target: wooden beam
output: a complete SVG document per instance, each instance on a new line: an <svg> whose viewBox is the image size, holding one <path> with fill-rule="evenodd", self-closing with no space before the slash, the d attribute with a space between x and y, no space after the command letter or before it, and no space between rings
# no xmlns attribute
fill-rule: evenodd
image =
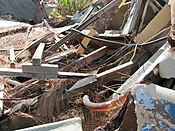
<svg viewBox="0 0 175 131"><path fill-rule="evenodd" d="M91 39L85 37L82 41L82 44L86 49ZM77 50L77 54L83 54L84 52L84 48L80 45ZM96 34L96 30L95 30L91 28L88 33L89 36L94 36L92 35Z"/></svg>
<svg viewBox="0 0 175 131"><path fill-rule="evenodd" d="M80 25L76 28L76 29L81 31L87 27L101 17L102 13L103 14L112 8L112 7L117 6L121 3L122 0L114 0L112 1L104 7L98 11L88 19L85 21ZM63 44L70 40L71 39L76 36L77 33L76 32L72 32L70 33L60 40L60 41L49 48L47 49L43 55L43 57L45 57L51 53L52 52L58 49L58 47L59 47Z"/></svg>
<svg viewBox="0 0 175 131"><path fill-rule="evenodd" d="M3 99L4 97L3 98L4 90L4 84L0 84L0 98ZM4 101L0 100L0 116L4 115L3 114L3 102Z"/></svg>
<svg viewBox="0 0 175 131"><path fill-rule="evenodd" d="M35 66L40 66L42 62L42 57L45 45L45 43L40 43L35 52L32 58L32 64Z"/></svg>
<svg viewBox="0 0 175 131"><path fill-rule="evenodd" d="M17 76L21 77L34 78L48 78L52 79L63 78L82 78L90 76L94 75L93 74L83 73L65 72L58 72L58 71L55 73L48 72L44 71L46 72L35 73L27 72L23 72L22 69L18 69L6 68L0 68L0 75L5 76Z"/></svg>
<svg viewBox="0 0 175 131"><path fill-rule="evenodd" d="M62 68L61 71L69 71L75 68L79 68L82 67L87 64L105 55L107 51L107 47L105 46L103 46L103 47L92 52L85 56L70 64Z"/></svg>
<svg viewBox="0 0 175 131"><path fill-rule="evenodd" d="M41 66L35 66L31 64L33 63L25 63L27 64L23 64L22 67L22 71L26 73L44 73L53 74L57 74L58 70L58 65L52 64L41 64Z"/></svg>
<svg viewBox="0 0 175 131"><path fill-rule="evenodd" d="M15 68L15 55L14 48L11 48L10 51L10 68Z"/></svg>

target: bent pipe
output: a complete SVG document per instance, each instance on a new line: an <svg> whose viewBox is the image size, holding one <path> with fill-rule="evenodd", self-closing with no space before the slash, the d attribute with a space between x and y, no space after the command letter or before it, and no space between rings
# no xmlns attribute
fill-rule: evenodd
<svg viewBox="0 0 175 131"><path fill-rule="evenodd" d="M123 105L126 100L128 95L129 95L129 92L124 93L126 94L121 95L117 98L114 98L106 102L98 103L94 103L89 100L89 96L87 95L86 94L83 98L83 102L86 107L90 110L95 111L108 111L119 107Z"/></svg>

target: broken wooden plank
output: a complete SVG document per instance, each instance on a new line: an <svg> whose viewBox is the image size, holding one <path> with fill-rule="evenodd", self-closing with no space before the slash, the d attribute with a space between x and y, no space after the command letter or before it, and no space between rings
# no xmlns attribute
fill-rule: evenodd
<svg viewBox="0 0 175 131"><path fill-rule="evenodd" d="M91 88L98 87L116 78L118 78L122 76L126 73L130 71L131 69L131 67L133 63L131 60L130 62L128 62L119 66L115 67L111 69L96 75L97 76L93 76L85 78L81 80L80 80L73 85L68 91L65 95L65 97L68 97L70 94L79 93L86 90L86 89Z"/></svg>
<svg viewBox="0 0 175 131"><path fill-rule="evenodd" d="M93 15L88 19L85 21L75 29L82 31L84 29L96 20L100 18L102 14L105 14L103 13L111 9L112 7L117 6L121 3L122 0L114 0L112 1L108 4ZM43 57L45 57L56 50L57 50L57 48L68 41L72 38L76 36L77 33L76 32L72 32L70 33L60 40L60 41L49 48L47 49L43 55Z"/></svg>
<svg viewBox="0 0 175 131"><path fill-rule="evenodd" d="M42 42L53 35L55 33L51 32L50 32L46 33L46 34L35 41L34 41L22 50L16 55L16 60L18 58L20 54L21 54L26 50L32 47L33 46L37 46Z"/></svg>
<svg viewBox="0 0 175 131"><path fill-rule="evenodd" d="M87 64L105 55L107 50L107 48L108 47L104 46L101 48L96 50L85 56L70 64L66 66L61 69L63 71L69 71L73 69L74 68L78 68L82 67Z"/></svg>
<svg viewBox="0 0 175 131"><path fill-rule="evenodd" d="M10 51L10 68L15 68L15 55L14 48L11 48Z"/></svg>
<svg viewBox="0 0 175 131"><path fill-rule="evenodd" d="M3 97L4 91L4 84L1 83L0 86L0 99L1 99L5 98ZM0 100L0 118L3 114L3 102L4 101Z"/></svg>
<svg viewBox="0 0 175 131"><path fill-rule="evenodd" d="M36 73L38 74L32 73L26 73L21 70L23 69L19 69L5 68L0 68L0 75L5 76L16 76L20 77L35 78L57 78L57 75L42 73Z"/></svg>
<svg viewBox="0 0 175 131"><path fill-rule="evenodd" d="M52 63L57 62L63 59L71 54L72 54L77 51L75 50L77 49L71 49L67 50L63 52L62 52L59 54L50 58L46 59L45 62Z"/></svg>
<svg viewBox="0 0 175 131"><path fill-rule="evenodd" d="M82 42L82 44L86 49L88 45L91 39L90 39L86 37L85 37ZM77 54L83 54L85 49L80 45L77 50ZM93 36L95 33L96 35L96 30L95 30L91 28L88 33L88 35Z"/></svg>
<svg viewBox="0 0 175 131"><path fill-rule="evenodd" d="M0 68L0 75L5 76L16 76L20 77L35 78L47 78L51 79L64 78L82 78L90 76L93 76L93 74L83 73L66 72L58 72L53 74L49 72L43 73L33 73L23 72L22 69L18 69L6 68Z"/></svg>
<svg viewBox="0 0 175 131"><path fill-rule="evenodd" d="M40 66L42 62L42 57L45 45L45 43L40 43L35 52L32 58L32 64L35 66Z"/></svg>
<svg viewBox="0 0 175 131"><path fill-rule="evenodd" d="M25 63L27 64L23 64L22 67L22 71L26 73L44 73L53 74L57 74L58 70L58 65L52 64L41 64L41 66L36 66L31 64L33 63Z"/></svg>

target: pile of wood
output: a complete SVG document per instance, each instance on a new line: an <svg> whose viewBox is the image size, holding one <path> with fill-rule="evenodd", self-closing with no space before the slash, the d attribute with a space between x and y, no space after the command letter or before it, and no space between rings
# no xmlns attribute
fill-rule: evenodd
<svg viewBox="0 0 175 131"><path fill-rule="evenodd" d="M0 91L0 130L14 130L62 120L74 117L81 117L84 130L114 130L137 129L135 124L128 125L128 128L123 125L122 121L125 120L125 114L128 107L133 111L133 104L131 92L136 83L154 83L160 85L165 85L169 79L162 82L162 78L159 75L157 66L162 58L161 53L165 53L169 45L166 41L171 25L174 25L174 15L170 16L173 9L173 3L168 3L164 0L118 0L104 1L98 0L87 7L81 12L81 16L78 23L68 18L56 24L47 18L38 24L32 25L11 21L8 27L0 26L0 53L1 63L0 74L1 78ZM8 22L10 21L2 19L0 23ZM173 42L174 36L169 35ZM174 83L174 79L170 81Z"/></svg>

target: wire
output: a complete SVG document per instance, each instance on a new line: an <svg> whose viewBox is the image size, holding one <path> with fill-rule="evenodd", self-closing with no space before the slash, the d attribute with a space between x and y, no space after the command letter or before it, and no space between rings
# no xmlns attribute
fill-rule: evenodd
<svg viewBox="0 0 175 131"><path fill-rule="evenodd" d="M130 60L131 62L133 60L136 54L138 44L137 43L134 49L134 52Z"/></svg>
<svg viewBox="0 0 175 131"><path fill-rule="evenodd" d="M114 57L118 57L119 56L130 48L131 47L125 46L122 47L113 52L113 53L110 57L108 56L104 56L106 57L101 60L101 61L93 62L91 63L98 65L96 64L100 65L103 64L107 64L112 61Z"/></svg>
<svg viewBox="0 0 175 131"><path fill-rule="evenodd" d="M72 28L71 27L70 31L73 31L80 34L81 35L82 35L90 39L92 39L98 41L109 43L113 44L117 45L115 44L122 46L132 46L136 44L128 44L120 42L112 41L99 38L87 35L76 29Z"/></svg>
<svg viewBox="0 0 175 131"><path fill-rule="evenodd" d="M136 45L137 44L133 43L128 44L120 42L112 41L108 40L95 37L87 35L76 29L72 28L71 27L70 31L73 31L90 39L96 40L97 41L109 43L113 45L114 46L118 45L123 46L125 46L132 47ZM144 43L139 44L138 42L137 45L138 43L137 47L151 45L149 44L154 44L160 41L166 40L167 38L167 36L163 36L165 37L162 37L158 39Z"/></svg>
<svg viewBox="0 0 175 131"><path fill-rule="evenodd" d="M155 44L156 43L167 39L167 36L166 36L159 38L145 43L139 44L137 45L140 46L146 46L151 44Z"/></svg>

